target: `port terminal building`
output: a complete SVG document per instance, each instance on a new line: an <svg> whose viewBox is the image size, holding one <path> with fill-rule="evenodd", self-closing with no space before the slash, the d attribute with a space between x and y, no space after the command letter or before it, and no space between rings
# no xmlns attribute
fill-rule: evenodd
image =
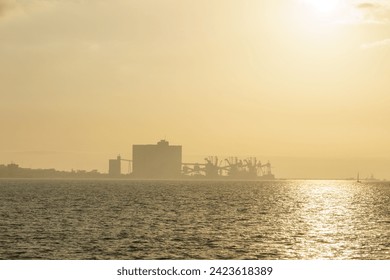
<svg viewBox="0 0 390 280"><path fill-rule="evenodd" d="M169 145L169 142L165 140L160 140L157 144L139 145L133 145L132 152L132 166L133 164L132 173L132 177L146 179L176 179L181 177L182 157L182 146L174 145Z"/></svg>
<svg viewBox="0 0 390 280"><path fill-rule="evenodd" d="M109 159L109 173L110 177L120 177L122 173L121 171L122 167L122 161L128 161L128 174L131 174L131 178L142 179L176 179L182 177L182 146L173 145L169 145L169 142L165 140L161 140L156 144L133 145L132 152L133 155L131 160L125 159L118 155L116 159Z"/></svg>
<svg viewBox="0 0 390 280"><path fill-rule="evenodd" d="M167 140L162 140L155 144L132 145L132 159L124 159L119 156L115 159L109 160L109 173L110 177L121 177L121 161L128 161L128 170L127 175L135 179L168 179L199 178L216 179L220 178L233 179L248 179L273 180L274 176L271 171L271 164L268 162L264 164L259 161L254 157L247 158L242 160L235 157L226 158L220 161L217 157L211 157L205 158L205 163L182 163L182 146L176 145L170 145Z"/></svg>

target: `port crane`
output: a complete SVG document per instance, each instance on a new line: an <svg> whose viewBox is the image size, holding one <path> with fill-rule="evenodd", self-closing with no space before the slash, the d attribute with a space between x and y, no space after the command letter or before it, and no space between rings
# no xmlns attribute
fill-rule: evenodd
<svg viewBox="0 0 390 280"><path fill-rule="evenodd" d="M205 158L205 163L182 163L182 173L185 175L199 176L203 176L206 178L216 178L222 176L226 176L231 178L244 179L254 179L260 177L267 179L274 179L274 175L272 173L271 166L270 162L263 164L254 157L252 157L242 160L236 157L232 157L219 161L217 156L211 156ZM223 162L226 165L222 165Z"/></svg>

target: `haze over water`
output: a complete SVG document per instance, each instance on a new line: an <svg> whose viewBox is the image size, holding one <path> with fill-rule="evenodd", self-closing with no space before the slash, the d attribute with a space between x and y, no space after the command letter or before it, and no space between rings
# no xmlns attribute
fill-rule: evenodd
<svg viewBox="0 0 390 280"><path fill-rule="evenodd" d="M360 171L362 177L390 178L390 115L388 111L390 82L390 6L388 0L213 0L204 1L184 0L94 0L72 1L44 0L0 0L0 100L1 133L6 137L0 137L0 164L16 163L25 168L54 168L58 170L92 170L107 171L107 160L119 154L130 159L131 144L154 143L163 138L184 147L183 154L188 161L213 155L246 157L255 156L263 162L270 161L276 168L275 173L278 178L350 178Z"/></svg>
<svg viewBox="0 0 390 280"><path fill-rule="evenodd" d="M390 242L388 236L390 229L390 182L316 181L213 182L203 181L164 181L20 180L0 180L0 259L293 259L390 259Z"/></svg>
<svg viewBox="0 0 390 280"><path fill-rule="evenodd" d="M209 0L205 1L183 0L109 0L60 1L48 0L0 0L0 132L0 169L6 170L2 176L11 176L16 164L24 168L87 171L107 172L108 161L119 154L128 161L132 144L154 143L163 137L184 148L181 162L196 163L209 156L249 158L256 156L263 164L270 160L276 178L353 178L358 173L361 178L390 178L390 117L388 105L390 101L390 5L388 0ZM22 180L0 179L0 259L390 259L390 187L388 182L321 181L289 180L267 182L71 180Z"/></svg>

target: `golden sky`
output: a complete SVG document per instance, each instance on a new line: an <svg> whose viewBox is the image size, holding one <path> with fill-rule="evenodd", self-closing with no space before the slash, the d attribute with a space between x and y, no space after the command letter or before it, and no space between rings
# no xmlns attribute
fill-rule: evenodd
<svg viewBox="0 0 390 280"><path fill-rule="evenodd" d="M159 0L0 0L0 116L1 122L0 163L16 162L25 167L53 167L60 170L81 169L107 171L107 159L118 154L131 158L131 144L155 143L162 138L183 146L184 159L212 155L257 156L264 161L270 158L276 166L275 172L278 177L351 177L359 171L390 178L389 166L390 150L390 1L316 0ZM338 164L320 165L323 158ZM355 158L367 164L359 166ZM299 162L307 164L298 170ZM295 161L297 166L289 167Z"/></svg>

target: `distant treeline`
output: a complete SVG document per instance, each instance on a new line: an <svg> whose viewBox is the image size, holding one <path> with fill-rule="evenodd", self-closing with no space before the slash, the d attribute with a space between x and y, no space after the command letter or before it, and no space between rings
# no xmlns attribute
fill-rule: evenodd
<svg viewBox="0 0 390 280"><path fill-rule="evenodd" d="M60 171L53 169L39 169L21 168L16 164L12 163L7 165L0 165L0 178L105 178L109 176L106 174L100 173L96 170L89 171L81 170L64 171Z"/></svg>

